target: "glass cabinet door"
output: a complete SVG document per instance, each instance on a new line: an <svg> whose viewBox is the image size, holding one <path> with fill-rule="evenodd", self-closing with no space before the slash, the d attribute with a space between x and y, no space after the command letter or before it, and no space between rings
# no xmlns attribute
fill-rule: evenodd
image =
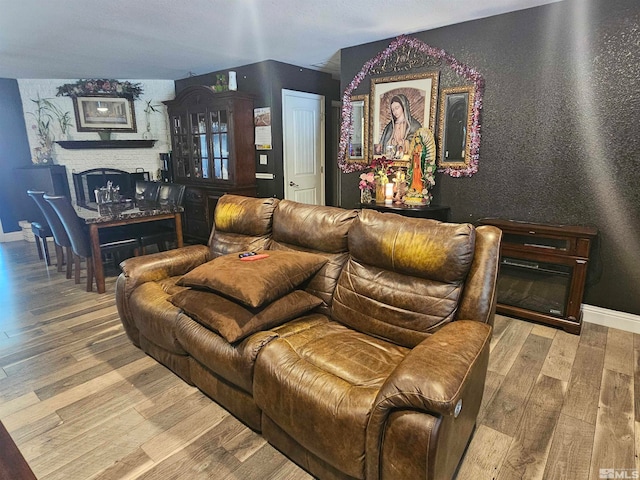
<svg viewBox="0 0 640 480"><path fill-rule="evenodd" d="M229 133L228 124L228 114L227 110L214 110L210 112L211 130L212 152L211 156L213 169L213 178L216 180L229 180L229 141L228 137Z"/></svg>
<svg viewBox="0 0 640 480"><path fill-rule="evenodd" d="M209 153L209 147L207 137L207 122L206 113L203 112L199 113L190 113L192 162L193 170L193 177L205 179L210 178Z"/></svg>
<svg viewBox="0 0 640 480"><path fill-rule="evenodd" d="M191 177L190 153L188 133L188 125L186 115L176 115L171 117L171 134L173 138L173 159L175 166L175 174L179 177Z"/></svg>

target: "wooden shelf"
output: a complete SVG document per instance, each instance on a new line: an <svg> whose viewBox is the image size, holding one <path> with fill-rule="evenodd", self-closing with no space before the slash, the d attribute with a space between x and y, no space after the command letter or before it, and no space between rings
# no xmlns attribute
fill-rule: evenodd
<svg viewBox="0 0 640 480"><path fill-rule="evenodd" d="M89 149L122 148L152 148L156 140L99 140L77 141L71 140L73 141L61 141L55 142L65 149Z"/></svg>

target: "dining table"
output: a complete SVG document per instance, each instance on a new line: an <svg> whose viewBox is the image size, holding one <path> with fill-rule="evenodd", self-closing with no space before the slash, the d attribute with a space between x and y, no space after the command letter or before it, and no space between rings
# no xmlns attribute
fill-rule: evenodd
<svg viewBox="0 0 640 480"><path fill-rule="evenodd" d="M76 211L88 226L93 260L95 277L98 293L106 293L105 277L101 254L99 230L120 226L173 219L175 223L176 243L178 248L183 247L182 222L182 213L185 209L181 206L154 203L138 204L131 202L122 203L76 206Z"/></svg>

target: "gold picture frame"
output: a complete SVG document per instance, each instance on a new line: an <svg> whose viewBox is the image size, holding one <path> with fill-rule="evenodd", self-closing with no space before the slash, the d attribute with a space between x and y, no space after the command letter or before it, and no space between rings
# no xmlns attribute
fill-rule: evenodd
<svg viewBox="0 0 640 480"><path fill-rule="evenodd" d="M129 132L137 132L133 100L129 98L103 95L105 96L91 96L73 97L73 101L76 120L77 132L97 132L106 131Z"/></svg>
<svg viewBox="0 0 640 480"><path fill-rule="evenodd" d="M351 97L352 115L351 129L347 149L347 161L355 163L369 163L369 95L357 95Z"/></svg>
<svg viewBox="0 0 640 480"><path fill-rule="evenodd" d="M426 127L433 131L435 126L439 77L439 71L422 73L373 78L371 84L370 103L371 107L370 122L370 143L374 157L384 156L389 159L405 162L409 160L409 148L413 134L419 128ZM409 117L405 131L400 133L401 138L392 139L396 115L391 113L399 105L402 109L401 114L405 115L405 110L409 110ZM399 136L397 130L394 135Z"/></svg>
<svg viewBox="0 0 640 480"><path fill-rule="evenodd" d="M475 87L470 85L442 89L440 94L438 126L438 168L464 169L469 167L471 159L471 133L473 109L475 98Z"/></svg>

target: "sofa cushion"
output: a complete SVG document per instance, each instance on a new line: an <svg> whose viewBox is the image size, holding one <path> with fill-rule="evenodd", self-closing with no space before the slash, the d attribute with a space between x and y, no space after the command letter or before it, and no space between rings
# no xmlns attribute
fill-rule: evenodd
<svg viewBox="0 0 640 480"><path fill-rule="evenodd" d="M349 233L349 250L352 256L362 263L397 273L451 284L464 282L474 256L475 228L470 224L445 223L428 219L412 218L365 209L354 224Z"/></svg>
<svg viewBox="0 0 640 480"><path fill-rule="evenodd" d="M335 207L311 205L305 205L287 200L281 200L274 211L272 238L267 249L278 250L290 250L305 251L320 254L328 259L327 263L313 275L306 285L305 290L310 293L321 298L325 303L320 307L323 313L329 314L332 298L339 275L348 258L348 231L358 214L358 210L347 210Z"/></svg>
<svg viewBox="0 0 640 480"><path fill-rule="evenodd" d="M135 289L131 295L129 302L132 315L136 320L136 325L141 335L168 352L178 355L187 355L185 351L176 339L175 328L180 317L184 315L181 310L166 300L170 297L166 290L170 282L146 282Z"/></svg>
<svg viewBox="0 0 640 480"><path fill-rule="evenodd" d="M322 300L301 290L295 290L260 308L248 308L224 297L207 291L189 289L178 293L169 298L170 302L181 309L188 315L206 327L217 332L230 343L238 341L257 331L266 330L299 316L320 305Z"/></svg>
<svg viewBox="0 0 640 480"><path fill-rule="evenodd" d="M354 224L349 233L349 244L351 256L340 276L332 304L333 318L360 331L412 348L437 329L454 319L466 277L473 259L475 239L475 229L470 224L455 224L443 223L433 220L405 218L397 215L365 210Z"/></svg>
<svg viewBox="0 0 640 480"><path fill-rule="evenodd" d="M308 330L319 323L326 323L330 320L325 316L314 312L300 318L271 329L257 332L236 343L230 343L217 333L205 327L187 315L182 316L176 328L176 338L192 358L225 382L251 394L253 390L254 364L259 353L264 346L275 338L282 336L286 336Z"/></svg>
<svg viewBox="0 0 640 480"><path fill-rule="evenodd" d="M348 248L348 231L358 213L356 210L347 210L335 207L302 204L287 200L281 200L274 211L272 241L292 245L296 245L307 249L331 253L339 253L346 252Z"/></svg>
<svg viewBox="0 0 640 480"><path fill-rule="evenodd" d="M292 291L312 275L326 263L327 259L319 255L304 252L284 251L268 251L269 257L254 261L243 261L235 254L221 256L197 267L185 275L178 281L178 285L203 288L228 296L250 307L256 308L266 304Z"/></svg>
<svg viewBox="0 0 640 480"><path fill-rule="evenodd" d="M254 374L254 399L269 419L306 449L337 469L355 478L364 478L367 424L378 392L386 379L407 355L408 349L366 335L334 322L328 322L288 336L275 339L265 345L257 359Z"/></svg>
<svg viewBox="0 0 640 480"><path fill-rule="evenodd" d="M214 224L209 241L212 257L248 250L258 250L265 247L271 234L273 212L279 201L275 198L254 198L228 194L221 197L217 202L214 214Z"/></svg>

